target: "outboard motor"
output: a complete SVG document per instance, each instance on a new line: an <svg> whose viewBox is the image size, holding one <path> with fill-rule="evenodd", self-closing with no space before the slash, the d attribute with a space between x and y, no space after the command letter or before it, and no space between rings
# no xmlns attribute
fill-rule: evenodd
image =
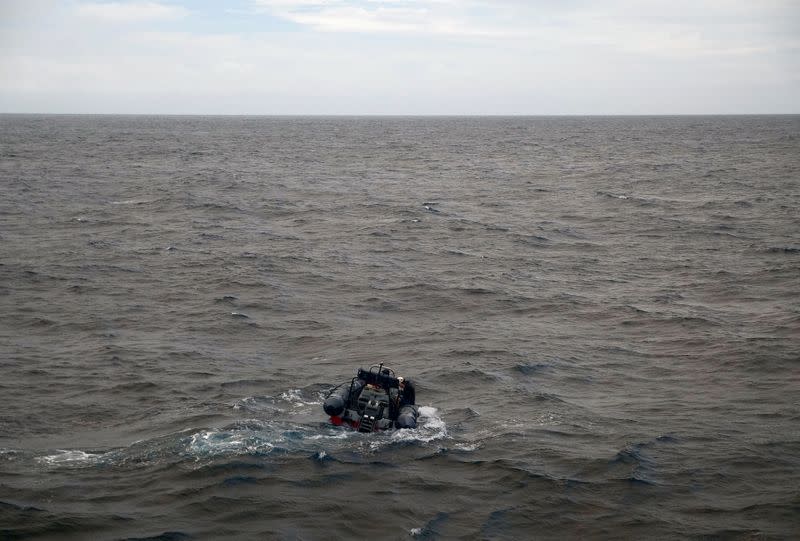
<svg viewBox="0 0 800 541"><path fill-rule="evenodd" d="M372 432L380 425L379 421L386 417L390 417L389 412L390 407L389 394L384 390L369 384L366 389L362 390L358 397L357 406L357 410L361 417L358 429L361 432Z"/></svg>

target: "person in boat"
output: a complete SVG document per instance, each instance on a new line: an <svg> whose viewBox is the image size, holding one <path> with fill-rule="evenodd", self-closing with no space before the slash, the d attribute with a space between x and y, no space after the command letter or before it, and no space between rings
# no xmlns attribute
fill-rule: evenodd
<svg viewBox="0 0 800 541"><path fill-rule="evenodd" d="M400 407L403 407L405 405L415 405L415 388L413 384L410 380L406 380L404 377L400 376L397 379L399 380L400 400Z"/></svg>
<svg viewBox="0 0 800 541"><path fill-rule="evenodd" d="M330 391L323 404L323 409L331 418L331 422L336 425L348 424L362 432L370 432L395 428L413 428L417 427L418 409L415 403L415 388L412 382L405 378L396 376L393 370L386 368L382 365L372 366L369 370L359 369L356 376L349 382L344 382Z"/></svg>

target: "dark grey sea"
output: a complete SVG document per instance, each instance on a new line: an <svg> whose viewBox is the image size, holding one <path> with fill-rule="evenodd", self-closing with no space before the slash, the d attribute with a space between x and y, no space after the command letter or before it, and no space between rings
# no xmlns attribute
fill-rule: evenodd
<svg viewBox="0 0 800 541"><path fill-rule="evenodd" d="M800 523L800 116L660 117L191 117L2 115L0 119L0 539L465 539L798 539ZM422 418L418 429L366 435L331 425L320 407L326 390L378 362L415 381Z"/></svg>

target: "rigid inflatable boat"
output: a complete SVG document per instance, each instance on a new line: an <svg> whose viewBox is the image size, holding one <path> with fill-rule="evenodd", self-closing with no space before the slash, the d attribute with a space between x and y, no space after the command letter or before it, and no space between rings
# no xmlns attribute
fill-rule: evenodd
<svg viewBox="0 0 800 541"><path fill-rule="evenodd" d="M369 370L359 369L357 375L348 382L344 382L330 390L323 404L323 409L330 417L332 423L337 426L345 424L365 433L396 428L416 428L419 412L415 402L415 392L413 384L409 381L397 376L394 371L381 365L373 365Z"/></svg>

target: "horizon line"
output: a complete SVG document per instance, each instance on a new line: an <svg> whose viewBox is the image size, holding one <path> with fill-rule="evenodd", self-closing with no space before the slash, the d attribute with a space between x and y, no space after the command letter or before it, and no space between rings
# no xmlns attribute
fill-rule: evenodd
<svg viewBox="0 0 800 541"><path fill-rule="evenodd" d="M420 118L430 117L493 118L530 117L690 117L713 116L799 116L800 112L789 112L721 113L717 112L701 113L509 113L505 114L499 113L171 113L143 112L131 113L107 112L8 112L0 111L0 116L144 116L189 117L193 116L220 117L354 117L365 118L369 117Z"/></svg>

